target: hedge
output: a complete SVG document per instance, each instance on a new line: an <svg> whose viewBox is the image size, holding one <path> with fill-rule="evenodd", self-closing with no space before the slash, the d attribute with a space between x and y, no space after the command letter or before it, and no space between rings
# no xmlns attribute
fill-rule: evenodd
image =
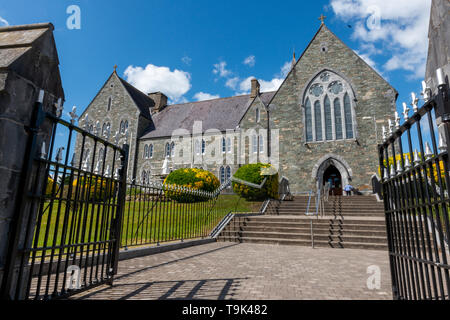
<svg viewBox="0 0 450 320"><path fill-rule="evenodd" d="M271 165L269 164L258 163L256 164L251 164L245 165L238 169L234 176L235 178L255 184L260 185L267 176L267 181L261 189L256 188L243 184L233 181L233 190L235 193L248 200L264 200L268 198L278 199L278 187L279 183L278 178L278 173L270 175L263 175L262 169L266 168L270 169Z"/></svg>
<svg viewBox="0 0 450 320"><path fill-rule="evenodd" d="M194 190L198 190L212 192L216 190L220 185L218 178L212 173L206 170L191 168L181 168L183 169L178 169L170 173L164 181L165 188L175 187L185 187ZM195 202L204 200L203 197L197 196L188 192L178 192L170 189L165 191L165 195L171 199L180 202Z"/></svg>

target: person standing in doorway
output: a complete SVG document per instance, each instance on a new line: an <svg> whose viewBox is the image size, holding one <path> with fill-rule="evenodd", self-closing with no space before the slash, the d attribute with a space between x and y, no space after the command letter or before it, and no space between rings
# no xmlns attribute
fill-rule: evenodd
<svg viewBox="0 0 450 320"><path fill-rule="evenodd" d="M344 188L344 190L346 194L346 196L350 196L352 191L353 191L353 186L352 186L349 184L347 184Z"/></svg>

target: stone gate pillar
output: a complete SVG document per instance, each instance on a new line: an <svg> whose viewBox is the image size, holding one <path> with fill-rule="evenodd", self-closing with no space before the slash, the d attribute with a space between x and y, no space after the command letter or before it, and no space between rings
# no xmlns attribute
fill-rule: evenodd
<svg viewBox="0 0 450 320"><path fill-rule="evenodd" d="M429 41L428 57L427 62L425 80L428 88L430 88L433 95L439 95L443 98L438 100L440 107L436 109L436 120L438 127L439 133L446 142L447 147L447 151L450 151L450 98L441 92L439 94L439 87L449 89L450 67L450 2L447 0L433 0L432 2L428 37ZM437 73L437 69L441 69L439 79ZM445 87L441 84L445 81ZM450 169L450 162L448 165Z"/></svg>
<svg viewBox="0 0 450 320"><path fill-rule="evenodd" d="M0 178L0 281L2 298L13 298L7 289L14 280L16 260L13 264L13 268L8 268L8 261L13 261L11 253L13 238L17 239L17 247L24 247L24 238L20 232L26 228L17 224L18 205L23 204L22 195L19 191L20 183L24 181L23 173L25 160L32 155L26 154L26 148L29 135L28 127L40 92L43 99L43 107L45 111L55 112L57 102L63 103L64 97L59 70L59 62L53 34L54 26L49 23L32 25L12 26L0 28ZM39 143L50 136L52 126L44 124L37 134Z"/></svg>

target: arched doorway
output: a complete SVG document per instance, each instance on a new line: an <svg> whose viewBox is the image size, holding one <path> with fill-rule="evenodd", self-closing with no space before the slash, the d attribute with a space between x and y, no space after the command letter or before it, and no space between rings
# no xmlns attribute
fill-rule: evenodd
<svg viewBox="0 0 450 320"><path fill-rule="evenodd" d="M330 189L329 194L332 195L338 196L342 195L343 186L342 185L342 179L341 175L339 171L334 165L330 165L325 171L323 175L323 179L322 180L324 185L327 183L331 184L330 185Z"/></svg>

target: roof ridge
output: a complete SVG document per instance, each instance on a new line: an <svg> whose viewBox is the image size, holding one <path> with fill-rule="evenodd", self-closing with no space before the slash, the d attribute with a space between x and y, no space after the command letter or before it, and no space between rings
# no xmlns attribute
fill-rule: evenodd
<svg viewBox="0 0 450 320"><path fill-rule="evenodd" d="M10 26L0 27L0 32L18 31L27 30L40 29L49 28L54 31L54 27L52 23L48 22L46 23L40 23L32 24L20 25Z"/></svg>
<svg viewBox="0 0 450 320"><path fill-rule="evenodd" d="M250 96L250 92L249 94L238 95L234 96L224 97L217 98L204 100L198 101L187 102L174 104L169 105L166 107L175 106L189 104L195 104L204 102L209 101L215 101L229 99L234 98L238 98L243 97ZM261 92L260 94L268 94L276 92L277 91L269 91L265 92Z"/></svg>

